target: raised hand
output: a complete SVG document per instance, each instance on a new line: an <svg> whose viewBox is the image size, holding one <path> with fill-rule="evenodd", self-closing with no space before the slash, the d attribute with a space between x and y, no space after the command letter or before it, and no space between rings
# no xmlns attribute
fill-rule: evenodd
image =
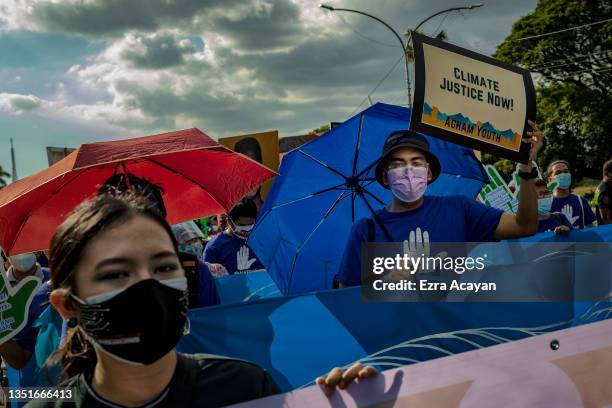
<svg viewBox="0 0 612 408"><path fill-rule="evenodd" d="M23 327L27 322L28 314L28 308L32 297L40 284L39 278L31 277L27 277L22 280L14 287L11 286L6 277L5 273L0 273L0 344L4 343L20 332Z"/></svg>
<svg viewBox="0 0 612 408"><path fill-rule="evenodd" d="M239 250L237 254L237 269L240 271L244 271L249 270L252 264L256 262L256 258L249 259L250 251L249 246L243 245Z"/></svg>
<svg viewBox="0 0 612 408"><path fill-rule="evenodd" d="M536 123L530 120L527 121L531 128L531 131L527 131L526 134L530 138L526 140L531 144L529 155L529 160L531 161L536 160L538 152L539 152L543 145L544 140L543 135L539 129Z"/></svg>

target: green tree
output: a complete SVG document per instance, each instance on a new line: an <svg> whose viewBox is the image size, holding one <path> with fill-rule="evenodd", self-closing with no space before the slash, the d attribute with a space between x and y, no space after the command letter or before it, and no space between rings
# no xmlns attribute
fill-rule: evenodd
<svg viewBox="0 0 612 408"><path fill-rule="evenodd" d="M556 158L563 158L569 161L576 171L576 177L600 177L601 165L609 156L612 143L612 120L609 110L612 100L612 22L604 22L612 17L612 3L608 0L539 0L535 10L514 23L511 34L497 48L495 58L525 67L536 74L538 121L546 138L546 144L540 160L542 165ZM560 30L567 30L555 34L543 35Z"/></svg>
<svg viewBox="0 0 612 408"><path fill-rule="evenodd" d="M0 188L4 187L8 184L7 183L4 179L6 178L10 178L11 176L11 174L7 173L0 165Z"/></svg>
<svg viewBox="0 0 612 408"><path fill-rule="evenodd" d="M408 41L406 54L409 62L414 62L415 60L414 50L412 46L411 41ZM441 30L436 34L434 38L441 41L446 41L447 39L447 35L445 31ZM421 33L420 29L418 32Z"/></svg>

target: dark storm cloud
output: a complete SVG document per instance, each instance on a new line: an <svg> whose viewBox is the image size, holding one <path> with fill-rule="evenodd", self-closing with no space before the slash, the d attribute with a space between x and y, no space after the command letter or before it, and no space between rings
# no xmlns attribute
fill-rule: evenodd
<svg viewBox="0 0 612 408"><path fill-rule="evenodd" d="M261 50L292 46L299 43L307 33L299 19L300 11L298 6L286 0L277 0L266 5L262 4L254 4L247 14L236 18L225 15L220 15L212 20L212 25L216 32L229 37L232 41L234 46L242 50Z"/></svg>
<svg viewBox="0 0 612 408"><path fill-rule="evenodd" d="M181 40L169 34L161 34L163 35L145 36L138 36L132 37L132 47L125 49L121 54L121 58L128 62L133 66L137 68L152 69L161 69L181 65L184 61L184 56L195 53L197 49L187 40Z"/></svg>
<svg viewBox="0 0 612 408"><path fill-rule="evenodd" d="M119 34L127 30L134 30L153 31L165 24L175 24L183 20L190 20L198 13L220 6L227 7L240 2L231 0L97 0L85 2L39 3L32 4L32 19L45 29L93 36Z"/></svg>

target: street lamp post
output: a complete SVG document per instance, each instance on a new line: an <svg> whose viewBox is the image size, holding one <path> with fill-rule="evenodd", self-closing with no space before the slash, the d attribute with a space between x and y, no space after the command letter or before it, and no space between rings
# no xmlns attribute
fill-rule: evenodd
<svg viewBox="0 0 612 408"><path fill-rule="evenodd" d="M351 9L341 8L337 8L324 4L319 4L319 7L331 11L343 11L355 13L371 18L382 24L391 31L400 43L404 54L406 82L407 86L408 106L412 109L411 94L411 87L409 75L408 44L408 39L406 43L399 34L387 23L381 19L375 16L362 11ZM469 10L483 6L483 4L476 4L474 5L449 8L433 14L420 22L416 27L414 31L416 31L424 24L431 19L441 14L448 12L460 10ZM411 34L412 31L408 30L406 34Z"/></svg>

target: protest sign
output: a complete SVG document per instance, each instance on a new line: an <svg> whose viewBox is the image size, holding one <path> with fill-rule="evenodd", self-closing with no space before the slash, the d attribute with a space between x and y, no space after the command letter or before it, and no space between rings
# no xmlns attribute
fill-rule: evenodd
<svg viewBox="0 0 612 408"><path fill-rule="evenodd" d="M329 399L324 395L320 386L314 386L292 392L240 404L233 406L246 408L281 407L399 407L516 406L542 406L603 407L612 403L612 389L609 385L609 380L612 376L612 348L609 343L612 333L612 319L588 325L556 331L531 338L442 358L387 371L375 377L351 385L345 390L339 390Z"/></svg>
<svg viewBox="0 0 612 408"><path fill-rule="evenodd" d="M478 196L479 200L486 205L511 213L516 213L518 206L518 201L516 195L512 193L501 175L493 165L488 164L484 166L486 172L490 179L490 183L484 186Z"/></svg>
<svg viewBox="0 0 612 408"><path fill-rule="evenodd" d="M529 144L523 142L528 120L535 120L535 92L529 72L523 69L465 49L415 33L412 36L415 55L415 93L410 128L436 137L509 159L526 163L528 159Z"/></svg>
<svg viewBox="0 0 612 408"><path fill-rule="evenodd" d="M278 131L269 131L267 132L220 138L219 143L239 153L243 154L277 172L279 165L279 144ZM262 199L265 199L274 179L270 179L261 186L260 194Z"/></svg>
<svg viewBox="0 0 612 408"><path fill-rule="evenodd" d="M29 277L25 278L14 287L9 283L5 272L0 269L0 344L9 340L22 330L27 321L28 315L28 310L33 297L40 284L39 278Z"/></svg>

